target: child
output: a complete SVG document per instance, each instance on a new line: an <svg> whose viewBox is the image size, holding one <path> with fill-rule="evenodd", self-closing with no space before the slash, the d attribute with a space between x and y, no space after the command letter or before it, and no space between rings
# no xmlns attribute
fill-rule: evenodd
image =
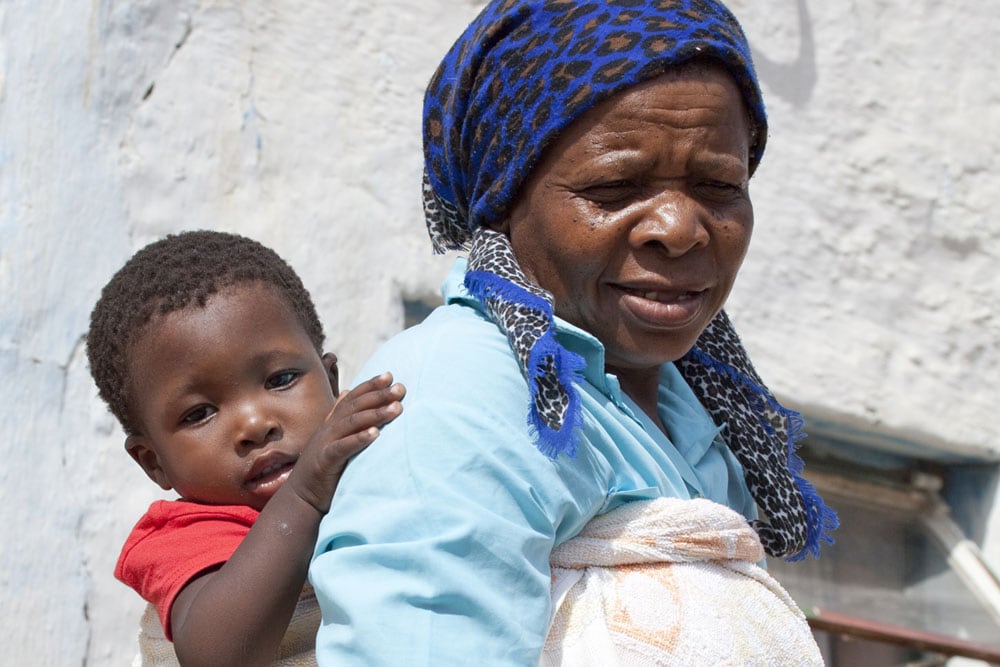
<svg viewBox="0 0 1000 667"><path fill-rule="evenodd" d="M165 637L173 640L177 658L185 664L267 664L275 659L304 585L320 519L326 513L346 460L374 440L380 426L400 415L404 389L385 372L338 398L337 357L319 352L325 338L312 301L295 272L271 250L254 241L231 234L199 230L171 236L140 249L108 283L92 313L87 349L91 372L102 396L126 431L125 449L155 483L180 494L180 500L155 502L133 530L122 551L114 574L156 607Z"/></svg>

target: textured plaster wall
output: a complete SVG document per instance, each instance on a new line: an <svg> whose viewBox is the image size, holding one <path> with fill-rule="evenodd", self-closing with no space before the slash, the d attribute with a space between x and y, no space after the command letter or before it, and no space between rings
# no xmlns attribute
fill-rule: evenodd
<svg viewBox="0 0 1000 667"><path fill-rule="evenodd" d="M1000 10L992 4L968 0L952 3L879 1L826 3L783 0L762 11L757 2L732 2L752 40L769 105L771 128L768 152L754 183L757 224L753 244L731 308L770 383L797 402L879 426L909 432L918 440L959 449L1000 452L996 414L1000 360L1000 225L996 220L1000 135L1000 85L981 49L1000 39Z"/></svg>
<svg viewBox="0 0 1000 667"><path fill-rule="evenodd" d="M110 576L119 545L138 514L158 493L121 449L122 434L96 398L85 364L82 341L90 309L107 277L138 247L168 232L201 226L241 232L271 244L299 270L315 298L348 378L372 349L402 326L402 297L430 297L451 260L431 256L421 223L419 118L422 90L439 57L480 6L461 0L242 0L94 0L90 3L0 1L0 363L4 436L0 441L0 618L10 665L126 664L131 655L140 602ZM996 421L1000 287L1000 227L993 219L1000 148L1000 87L986 53L1000 35L1000 13L987 2L882 1L732 0L754 46L771 117L770 148L752 187L758 215L754 243L730 308L762 373L784 397L842 421L911 434L923 443L989 455L1000 452L1000 429ZM995 564L1000 558L1000 521L995 512L985 546Z"/></svg>

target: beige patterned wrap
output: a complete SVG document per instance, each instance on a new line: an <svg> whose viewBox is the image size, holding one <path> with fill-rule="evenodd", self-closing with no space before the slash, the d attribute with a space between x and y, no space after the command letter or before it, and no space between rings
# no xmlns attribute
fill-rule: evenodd
<svg viewBox="0 0 1000 667"><path fill-rule="evenodd" d="M729 508L704 499L688 500L664 498L629 503L592 520L579 535L556 548L552 555L552 596L554 615L541 660L542 667L696 666L820 666L824 663L803 614L781 585L757 564L765 557L759 539L744 517Z"/></svg>
<svg viewBox="0 0 1000 667"><path fill-rule="evenodd" d="M316 667L315 640L321 619L321 612L313 589L307 584L299 598L292 619L280 645L278 659L271 664L276 667ZM132 667L180 667L174 650L173 643L166 639L155 606L148 605L140 623L139 642L139 652L133 660Z"/></svg>

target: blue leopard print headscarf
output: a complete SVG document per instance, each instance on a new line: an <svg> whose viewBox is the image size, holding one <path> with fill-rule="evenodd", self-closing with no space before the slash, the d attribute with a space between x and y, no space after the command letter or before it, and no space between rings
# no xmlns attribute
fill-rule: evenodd
<svg viewBox="0 0 1000 667"><path fill-rule="evenodd" d="M575 432L581 417L577 388L583 361L556 342L552 295L525 278L506 236L489 228L502 221L522 185L544 151L577 118L600 101L693 59L707 59L725 66L743 95L751 121L750 174L756 169L766 144L767 120L748 45L737 19L721 4L712 0L495 0L489 3L452 47L429 84L424 103L424 206L427 225L436 252L461 249L470 252L465 285L508 339L526 377L532 398L527 417L540 451L551 457L576 454ZM802 417L780 405L759 379L725 313L721 312L677 366L716 422L726 425L726 441L745 469L747 484L764 514L756 529L768 554L798 559L809 553L818 556L820 544L837 525L836 514L825 506L809 482L801 477L802 462L794 450L801 434Z"/></svg>

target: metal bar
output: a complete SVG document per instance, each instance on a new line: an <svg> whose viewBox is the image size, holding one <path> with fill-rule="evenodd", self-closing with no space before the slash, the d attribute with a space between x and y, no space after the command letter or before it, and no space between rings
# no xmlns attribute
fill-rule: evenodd
<svg viewBox="0 0 1000 667"><path fill-rule="evenodd" d="M1000 577L992 570L975 543L967 539L960 528L951 517L946 503L942 499L937 499L935 511L921 517L921 521L944 550L951 568L958 576L977 600L983 605L994 621L1000 628Z"/></svg>
<svg viewBox="0 0 1000 667"><path fill-rule="evenodd" d="M1000 664L1000 646L995 647L928 632L920 631L904 627L872 621L844 614L814 608L804 610L811 628L839 635L907 646L951 656L960 656Z"/></svg>

